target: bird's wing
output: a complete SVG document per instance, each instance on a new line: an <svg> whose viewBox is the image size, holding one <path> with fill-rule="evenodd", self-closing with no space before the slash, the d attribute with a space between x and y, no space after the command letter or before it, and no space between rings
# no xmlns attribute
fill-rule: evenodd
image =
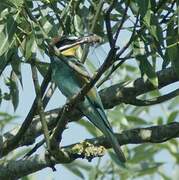
<svg viewBox="0 0 179 180"><path fill-rule="evenodd" d="M109 141L113 148L116 153L117 156L119 160L123 163L125 162L125 157L121 149L117 139L114 134L111 126L109 123L105 113L99 96L96 90L96 93L93 88L92 91L89 92L89 94L87 94L87 100L89 101L85 103L88 103L88 107L89 107L90 104L90 108L88 108L87 108L84 112L84 114L96 127L100 129L103 134L104 134ZM82 112L83 112L83 107L81 108ZM95 93L97 95L94 95L94 91Z"/></svg>
<svg viewBox="0 0 179 180"><path fill-rule="evenodd" d="M92 87L87 94L84 102L79 105L80 109L80 110L96 127L100 129L103 134L108 138L118 157L121 162L125 162L125 158L118 142L115 136L114 135L112 128L107 118L102 104L101 99L97 91L96 87ZM86 74L89 74L85 67L81 63L74 61L74 66L77 66L78 70L76 72L74 68L74 74L75 82L77 82L78 86L81 87L90 80L90 76L86 76Z"/></svg>
<svg viewBox="0 0 179 180"><path fill-rule="evenodd" d="M112 130L111 126L107 119L106 115L104 111L103 105L102 104L101 99L98 93L96 88L94 87L87 93L87 97L91 104L98 112L102 118L107 127L111 130Z"/></svg>
<svg viewBox="0 0 179 180"><path fill-rule="evenodd" d="M85 81L89 81L90 80L90 76L88 71L86 69L83 64L79 62L75 59L71 58L68 62L68 64L75 72L74 73L82 77L83 78L85 78Z"/></svg>
<svg viewBox="0 0 179 180"><path fill-rule="evenodd" d="M89 82L91 77L90 77L89 73L83 64L79 62L72 59L70 60L73 65L75 68L73 68L74 70L74 74L76 78L76 80L81 88L84 84ZM87 94L87 97L89 97L91 102L98 108L102 109L103 111L103 106L99 95L97 91L96 87L92 87L94 88L91 88Z"/></svg>
<svg viewBox="0 0 179 180"><path fill-rule="evenodd" d="M91 105L96 109L102 118L105 122L104 122L108 128L112 130L112 129L109 123L105 114L104 109L102 104L101 99L97 91L96 87L94 87L90 89L86 96ZM76 78L76 81L78 81L80 87L82 87L85 83L89 82L90 79L88 77L84 76L80 73L75 71L74 73ZM81 71L81 72L85 72L83 74L87 73L89 74L87 70L84 66L84 65L78 62L76 62L76 64Z"/></svg>

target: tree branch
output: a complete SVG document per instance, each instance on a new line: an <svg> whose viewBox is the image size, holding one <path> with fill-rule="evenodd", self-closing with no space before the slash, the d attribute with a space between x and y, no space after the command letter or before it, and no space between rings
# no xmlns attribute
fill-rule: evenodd
<svg viewBox="0 0 179 180"><path fill-rule="evenodd" d="M37 112L39 113L40 119L42 126L43 132L47 147L48 150L50 150L50 138L47 124L45 118L44 108L43 105L42 96L40 88L40 86L38 78L38 73L36 68L34 64L32 64L31 67L32 73L32 77L34 85L37 101ZM33 61L34 63L34 60Z"/></svg>
<svg viewBox="0 0 179 180"><path fill-rule="evenodd" d="M160 89L168 85L176 82L179 81L179 79L174 69L175 68L168 68L157 72L158 82L159 82L158 87L154 87L152 83L149 80L145 81L141 78L139 78L134 81L132 81L125 85L117 84L113 85L108 88L106 88L101 91L100 90L100 95L105 108L108 109L113 108L113 107L122 103L130 104L130 102L133 98L138 96L149 92L158 89Z"/></svg>
<svg viewBox="0 0 179 180"><path fill-rule="evenodd" d="M4 141L2 149L0 155L0 157L5 155L9 153L12 150L19 146L19 143L22 138L30 125L32 121L35 114L36 114L37 104L37 97L36 97L27 116L26 117L18 131L14 136L10 136L10 138L5 141ZM42 83L41 88L41 94L43 95L47 87L49 82L50 82L51 76L51 68L49 68L48 72Z"/></svg>
<svg viewBox="0 0 179 180"><path fill-rule="evenodd" d="M107 33L108 38L111 49L112 48L114 44L113 45L114 40L113 37L111 24L110 15L117 1L115 0L113 0L111 4L106 11L105 16L105 22Z"/></svg>
<svg viewBox="0 0 179 180"><path fill-rule="evenodd" d="M138 128L124 131L120 134L116 134L118 140L121 145L132 144L155 143L160 143L164 142L173 138L179 138L179 122L174 122L166 125L153 126L146 128ZM39 155L35 155L27 159L23 160L10 161L6 161L6 163L0 165L0 179L13 179L22 177L29 174L40 170L50 166L51 165L48 158L44 152ZM65 162L63 157L61 157L57 160L53 159L50 160L55 164L59 164L70 163L76 159L82 159L87 158L85 159L91 160L96 157L104 155L104 151L103 147L107 148L105 149L111 148L106 138L102 137L97 138L89 139L84 142L75 144L69 146L63 147L64 155L68 154L71 159Z"/></svg>
<svg viewBox="0 0 179 180"><path fill-rule="evenodd" d="M179 95L179 89L177 89L173 91L164 95L150 99L146 100L143 100L135 98L134 99L130 101L130 104L137 106L147 106L154 105L165 102Z"/></svg>
<svg viewBox="0 0 179 180"><path fill-rule="evenodd" d="M109 109L113 107L122 103L130 103L130 100L137 96L151 91L156 89L156 87L154 87L150 81L145 81L141 78L136 79L136 80L125 86L121 86L121 84L116 84L110 87L104 89L100 91L100 95L105 109ZM33 120L32 124L31 125L23 137L20 143L15 146L14 148L16 147L33 144L35 140L35 138L41 135L42 134L42 130L41 125L39 121L39 116L36 116ZM175 70L172 68L168 68L163 70L162 70L157 73L159 85L158 89L162 88L168 85L176 82L179 81L179 79L176 74ZM53 129L57 123L57 119L58 113L61 113L62 109L56 109L46 112L46 119L49 129ZM67 117L71 122L71 117L73 117L73 121L75 121L79 120L82 116L78 110L75 109L67 115ZM17 131L17 127L13 130L8 132L3 135L3 141L7 141L13 138ZM7 155L6 154L14 149L10 148L1 152L1 156ZM3 148L1 147L0 147L1 150Z"/></svg>
<svg viewBox="0 0 179 180"><path fill-rule="evenodd" d="M99 16L101 12L101 10L104 4L104 1L102 0L100 0L98 4L98 5L95 15L93 19L92 24L89 31L91 33L93 33L96 25L99 18ZM89 46L87 43L84 47L81 59L80 61L84 64L85 61L89 51Z"/></svg>

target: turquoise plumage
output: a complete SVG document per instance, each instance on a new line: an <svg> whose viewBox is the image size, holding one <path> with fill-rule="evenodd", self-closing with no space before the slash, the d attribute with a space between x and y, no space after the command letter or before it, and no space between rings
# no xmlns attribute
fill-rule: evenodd
<svg viewBox="0 0 179 180"><path fill-rule="evenodd" d="M70 67L59 58L60 57L55 56L52 62L52 78L55 83L57 86L66 97L69 98L78 93L81 89L85 82L88 81L88 73L84 66L80 62L79 63L75 57L64 57L64 61L69 61L73 63L79 67L83 73L80 73L76 71ZM111 144L117 155L117 156L121 162L125 162L125 158L117 140L109 123L106 116L101 100L97 91L95 87L88 92L88 93L85 98L78 106L79 111L91 121L108 139Z"/></svg>

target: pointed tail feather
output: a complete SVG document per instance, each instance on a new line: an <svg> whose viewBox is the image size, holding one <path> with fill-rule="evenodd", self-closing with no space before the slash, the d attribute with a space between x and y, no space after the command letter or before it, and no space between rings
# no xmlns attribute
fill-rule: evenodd
<svg viewBox="0 0 179 180"><path fill-rule="evenodd" d="M102 110L97 108L95 108L92 106L90 107L92 108L89 112L85 111L83 114L98 128L105 136L111 144L111 145L115 152L120 162L121 161L123 164L126 160L126 159L121 149L117 139L114 134L112 129L108 121L106 116Z"/></svg>
<svg viewBox="0 0 179 180"><path fill-rule="evenodd" d="M122 151L117 139L114 134L113 132L108 132L108 137L109 141L111 144L111 145L113 148L119 160L123 163L125 163L126 159L123 152Z"/></svg>

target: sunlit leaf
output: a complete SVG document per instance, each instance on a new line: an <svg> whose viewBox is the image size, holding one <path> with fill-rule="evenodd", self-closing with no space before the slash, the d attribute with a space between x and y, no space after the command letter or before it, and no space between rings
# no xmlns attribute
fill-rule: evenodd
<svg viewBox="0 0 179 180"><path fill-rule="evenodd" d="M167 122L170 123L175 121L178 116L179 112L179 111L175 111L171 112L171 113L168 118Z"/></svg>
<svg viewBox="0 0 179 180"><path fill-rule="evenodd" d="M8 17L5 24L4 29L0 34L0 42L2 42L1 46L0 47L0 56L2 56L9 48L10 47L11 47L13 39L13 36L16 31L17 25L15 19L16 21L17 15L14 16L16 17L10 16Z"/></svg>
<svg viewBox="0 0 179 180"><path fill-rule="evenodd" d="M142 74L143 75L145 74L149 79L152 84L156 87L158 87L158 78L156 73L154 69L150 63L145 55L139 55L135 57L138 58L136 59L140 62L139 66Z"/></svg>

